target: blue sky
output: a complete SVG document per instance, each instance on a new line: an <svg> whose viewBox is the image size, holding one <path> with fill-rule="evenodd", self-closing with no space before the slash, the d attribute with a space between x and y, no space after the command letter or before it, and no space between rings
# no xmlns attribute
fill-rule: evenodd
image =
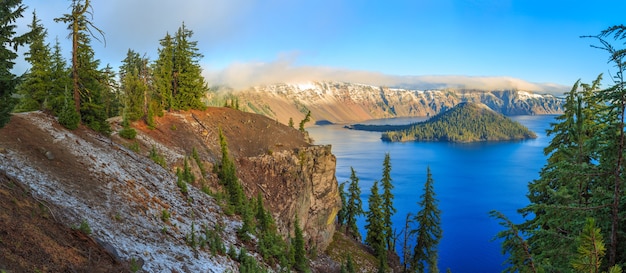
<svg viewBox="0 0 626 273"><path fill-rule="evenodd" d="M611 69L604 52L590 47L594 40L578 38L582 35L594 35L609 26L626 23L622 14L626 7L626 1L589 1L425 0L403 1L357 1L326 0L310 1L276 0L261 1L251 0L211 1L201 0L93 0L93 22L106 33L107 46L94 42L96 57L117 68L129 48L155 59L159 41L167 32L174 33L183 21L193 31L203 58L201 62L209 82L243 87L250 84L327 79L351 81L383 85L410 84L425 88L437 84L472 82L495 88L513 84L520 88L554 91L565 90L579 78L588 83L600 73L608 73ZM69 11L70 0L23 0L29 8L21 25L29 24L33 8L47 28L50 43L58 36L68 56L70 48L65 26L51 20Z"/></svg>

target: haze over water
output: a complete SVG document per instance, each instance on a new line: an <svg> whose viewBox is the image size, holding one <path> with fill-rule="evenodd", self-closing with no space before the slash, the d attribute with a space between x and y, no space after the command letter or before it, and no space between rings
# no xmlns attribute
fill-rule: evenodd
<svg viewBox="0 0 626 273"><path fill-rule="evenodd" d="M382 175L382 165L385 153L390 153L395 197L394 204L397 210L393 218L394 225L398 232L403 228L407 212L414 214L420 209L417 204L426 178L426 167L430 167L440 208L443 234L439 247L439 268L444 272L448 267L454 272L501 272L505 258L501 253L500 242L491 240L501 228L496 220L489 217L488 211L497 210L505 214L517 224L523 220L515 211L527 204L527 183L537 178L546 158L542 151L551 141L544 133L556 116L517 116L511 118L522 123L538 135L538 139L522 141L462 144L430 142L385 143L380 140L380 133L344 129L342 125L315 126L307 129L316 144L332 144L332 151L337 157L337 179L339 183L349 180L351 166L355 168L361 188L363 209L368 210L367 200L374 180L380 180ZM375 124L408 123L407 119L370 121ZM365 217L357 219L361 234L365 236ZM399 254L402 241L395 243Z"/></svg>

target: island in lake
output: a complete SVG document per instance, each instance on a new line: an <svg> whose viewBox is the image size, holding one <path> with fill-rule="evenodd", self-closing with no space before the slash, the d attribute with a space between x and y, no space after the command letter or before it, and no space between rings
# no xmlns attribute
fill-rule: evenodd
<svg viewBox="0 0 626 273"><path fill-rule="evenodd" d="M423 122L406 125L368 125L356 124L347 127L352 129L384 132L381 137L383 141L392 142L426 141L466 142L489 141L522 140L536 138L536 134L518 122L514 121L507 117L492 110L484 104L464 102Z"/></svg>

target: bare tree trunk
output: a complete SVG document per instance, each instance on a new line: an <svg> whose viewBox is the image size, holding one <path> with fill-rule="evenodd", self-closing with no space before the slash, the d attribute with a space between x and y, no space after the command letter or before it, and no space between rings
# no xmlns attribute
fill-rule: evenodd
<svg viewBox="0 0 626 273"><path fill-rule="evenodd" d="M80 27L79 23L83 15L87 10L89 6L89 0L85 0L85 5L81 7L81 6L77 4L73 7L72 14L72 66L73 88L73 96L75 107L76 112L80 114L80 93L79 86L78 63L78 40L80 31Z"/></svg>

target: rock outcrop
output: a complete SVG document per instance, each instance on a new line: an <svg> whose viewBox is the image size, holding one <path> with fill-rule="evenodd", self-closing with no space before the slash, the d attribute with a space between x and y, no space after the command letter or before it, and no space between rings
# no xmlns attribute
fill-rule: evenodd
<svg viewBox="0 0 626 273"><path fill-rule="evenodd" d="M300 223L304 233L308 248L325 249L331 241L335 228L334 221L341 204L335 175L336 159L331 152L331 146L311 146L289 151L276 152L271 155L264 155L239 159L239 176L249 187L252 192L264 194L267 203L275 217L279 219L279 229L285 233L293 233L294 229L293 225L295 217L299 217Z"/></svg>

